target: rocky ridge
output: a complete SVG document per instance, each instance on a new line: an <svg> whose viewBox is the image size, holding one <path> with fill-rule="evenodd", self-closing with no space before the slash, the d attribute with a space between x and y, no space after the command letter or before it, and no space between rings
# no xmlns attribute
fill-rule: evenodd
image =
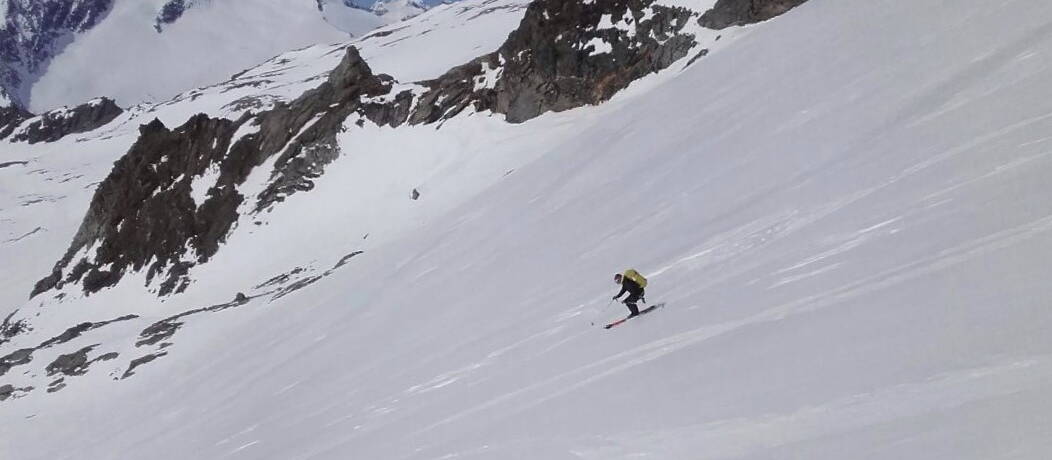
<svg viewBox="0 0 1052 460"><path fill-rule="evenodd" d="M253 212L261 212L293 193L312 189L313 182L340 153L335 137L353 114L382 126L438 123L470 108L504 115L509 122L522 122L548 111L559 111L604 101L639 77L665 68L686 55L694 45L693 35L681 32L696 13L686 9L664 7L651 0L618 0L589 4L551 0L537 0L530 5L519 27L498 50L462 65L433 80L403 86L387 75L375 75L353 46L323 84L287 104L233 121L198 115L173 131L157 121L142 127L140 137L97 190L87 215L65 256L56 265L53 273L36 284L32 296L69 283L81 283L87 294L117 283L126 271L146 269L148 281L160 275L159 296L181 292L187 285L186 273L192 266L209 261L239 217L237 209L246 199L254 198ZM269 185L257 197L245 197L237 190L252 170L277 154ZM216 166L220 175L201 204L191 198L192 180Z"/></svg>
<svg viewBox="0 0 1052 460"><path fill-rule="evenodd" d="M32 117L32 114L18 106L0 107L0 140L7 138L13 132L26 120Z"/></svg>
<svg viewBox="0 0 1052 460"><path fill-rule="evenodd" d="M780 15L806 2L808 0L719 0L712 9L706 12L700 19L700 24L704 27L720 30L733 26L741 26L764 21Z"/></svg>
<svg viewBox="0 0 1052 460"><path fill-rule="evenodd" d="M33 144L44 142L55 142L69 135L93 131L109 123L123 113L123 109L118 106L113 100L106 98L98 98L75 107L54 110L35 117L24 111L18 112L18 108L11 116L12 122L4 128L4 109L0 109L0 141L10 136L11 142L26 142Z"/></svg>

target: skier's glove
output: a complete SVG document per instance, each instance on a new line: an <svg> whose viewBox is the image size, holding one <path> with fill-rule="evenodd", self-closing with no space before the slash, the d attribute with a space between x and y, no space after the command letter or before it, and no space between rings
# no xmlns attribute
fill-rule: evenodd
<svg viewBox="0 0 1052 460"><path fill-rule="evenodd" d="M613 295L612 300L618 300L618 297L620 296L614 296Z"/></svg>

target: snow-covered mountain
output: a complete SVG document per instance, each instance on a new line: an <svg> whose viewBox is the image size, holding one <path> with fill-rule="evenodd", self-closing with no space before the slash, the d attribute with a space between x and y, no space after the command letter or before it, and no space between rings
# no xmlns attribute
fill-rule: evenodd
<svg viewBox="0 0 1052 460"><path fill-rule="evenodd" d="M1052 76L1052 4L971 0L940 2L796 0L465 0L340 44L312 46L277 56L224 82L123 111L108 98L0 125L0 329L0 455L4 458L311 458L443 459L572 458L1041 459L1051 450L1052 348L1048 251L1052 246L1051 155L1046 151L1052 101L1042 97ZM632 267L649 277L647 299L664 307L608 331L599 326L626 313L611 301L611 274Z"/></svg>
<svg viewBox="0 0 1052 460"><path fill-rule="evenodd" d="M37 113L101 96L112 98L122 105L164 100L182 91L222 81L230 75L290 49L321 43L339 42L423 11L422 7L407 0L392 0L390 8L399 11L398 15L384 14L384 2L376 3L375 11L353 7L342 0L11 0L0 3L0 87L7 89L21 106Z"/></svg>
<svg viewBox="0 0 1052 460"><path fill-rule="evenodd" d="M418 15L425 11L428 7L425 3L417 0L390 0L386 1L376 1L369 9L378 15L391 19L404 20Z"/></svg>
<svg viewBox="0 0 1052 460"><path fill-rule="evenodd" d="M75 34L89 30L98 24L111 9L114 0L0 0L0 89L9 95L12 101L24 108L28 107L29 93L33 83L46 69L49 60L72 41Z"/></svg>

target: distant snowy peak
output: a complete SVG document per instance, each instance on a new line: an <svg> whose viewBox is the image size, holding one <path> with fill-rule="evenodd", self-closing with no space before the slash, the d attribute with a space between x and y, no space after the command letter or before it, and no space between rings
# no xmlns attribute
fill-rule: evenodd
<svg viewBox="0 0 1052 460"><path fill-rule="evenodd" d="M373 17L380 24L385 25L414 17L426 11L429 7L424 2L417 0L381 0L365 3L352 0L316 0L319 10L330 24L339 29L357 35L350 29L354 29L353 25L361 22L363 16ZM344 26L352 23L352 27Z"/></svg>
<svg viewBox="0 0 1052 460"><path fill-rule="evenodd" d="M188 89L218 82L224 77L287 50L364 35L376 28L417 15L438 2L426 0L364 0L181 0L0 0L0 87L8 94L0 102L39 113L65 105L74 105L97 96L112 97L124 105L165 99ZM150 76L136 77L146 70Z"/></svg>
<svg viewBox="0 0 1052 460"><path fill-rule="evenodd" d="M230 75L250 67L280 53L320 43L334 43L362 35L396 20L365 10L348 7L342 0L107 0L113 3L112 11L94 27L71 38L72 42L63 52L52 57L44 74L25 80L23 101L29 110L40 113L64 105L75 105L97 96L111 97L121 106L133 106L139 103L166 100L184 91L221 82Z"/></svg>
<svg viewBox="0 0 1052 460"><path fill-rule="evenodd" d="M427 10L427 6L422 2L417 0L379 0L368 6L349 0L315 0L319 11L323 13L332 25L347 32L348 27L343 26L346 17L361 16L361 12L357 14L349 10L355 10L385 17L384 23L407 19L417 15ZM176 22L190 9L210 3L213 0L168 0L161 8L157 15L156 22L154 26L158 32L163 32L165 27ZM362 20L357 17L356 23Z"/></svg>
<svg viewBox="0 0 1052 460"><path fill-rule="evenodd" d="M416 0L382 0L377 2L372 6L371 11L379 16L383 16L393 21L405 20L418 15L429 9L424 3Z"/></svg>
<svg viewBox="0 0 1052 460"><path fill-rule="evenodd" d="M8 95L9 102L22 106L28 106L29 86L27 82L35 81L45 70L50 59L61 52L73 40L71 35L91 29L100 22L113 7L114 0L0 0L0 86Z"/></svg>

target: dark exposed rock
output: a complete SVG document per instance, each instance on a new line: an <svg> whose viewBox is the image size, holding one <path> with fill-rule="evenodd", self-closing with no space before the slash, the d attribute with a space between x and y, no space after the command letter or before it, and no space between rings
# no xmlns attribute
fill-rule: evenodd
<svg viewBox="0 0 1052 460"><path fill-rule="evenodd" d="M418 200L420 197L420 193L415 187L411 192L410 196L411 200Z"/></svg>
<svg viewBox="0 0 1052 460"><path fill-rule="evenodd" d="M150 279L185 255L185 241L194 241L200 259L210 256L208 248L218 247L218 240L232 222L241 197L233 191L224 191L220 184L211 190L209 198L199 207L191 197L191 179L222 160L232 135L244 120L237 122L197 115L176 130L169 130L158 119L140 128L140 137L127 154L115 163L113 171L97 188L88 211L67 253L50 276L37 283L33 295L54 287L63 280L61 271L82 248L97 243L94 264L83 258L77 262L65 281L79 281L83 275L85 292L93 292L116 283L127 269L141 270L149 259L154 261L147 272Z"/></svg>
<svg viewBox="0 0 1052 460"><path fill-rule="evenodd" d="M697 61L702 58L708 55L709 51L708 49L702 49L694 56L688 61L685 67L688 67L692 65Z"/></svg>
<svg viewBox="0 0 1052 460"><path fill-rule="evenodd" d="M613 0L601 2L568 2L560 0L537 0L530 4L518 28L512 32L499 50L453 68L437 79L419 82L428 89L414 102L411 92L404 91L382 105L366 104L364 115L375 124L397 126L404 122L415 124L435 123L459 114L468 107L504 114L508 122L522 122L549 111L560 111L605 101L640 77L663 69L685 56L696 44L692 35L681 32L692 17L691 10L655 5L653 0ZM608 14L614 23L623 21L635 29L630 32L617 28L597 29L601 19ZM610 47L609 51L601 52L589 44L599 39Z"/></svg>
<svg viewBox="0 0 1052 460"><path fill-rule="evenodd" d="M0 107L0 140L6 139L17 128L26 120L32 117L32 114L18 106L12 106L10 107Z"/></svg>
<svg viewBox="0 0 1052 460"><path fill-rule="evenodd" d="M66 385L64 377L60 377L49 384L47 390L48 393L53 393L58 391L66 387Z"/></svg>
<svg viewBox="0 0 1052 460"><path fill-rule="evenodd" d="M249 302L254 297L242 296L237 296L233 301L221 304L191 310L183 312L156 322L145 329L140 334L140 338L136 343L137 347L152 345L170 338L185 324L180 319L188 316L206 312L216 312L240 306Z"/></svg>
<svg viewBox="0 0 1052 460"><path fill-rule="evenodd" d="M311 285L325 277L325 275L318 275L305 278L296 281L283 288L276 293L273 298L275 300Z"/></svg>
<svg viewBox="0 0 1052 460"><path fill-rule="evenodd" d="M365 104L362 110L365 118L378 125L385 126L398 127L407 121L410 116L412 107L414 102L414 97L411 91L406 90L398 93L390 102L384 103L373 103Z"/></svg>
<svg viewBox="0 0 1052 460"><path fill-rule="evenodd" d="M28 325L25 320L12 321L12 319L18 310L14 310L0 323L0 345L5 343L15 336L27 330L28 330Z"/></svg>
<svg viewBox="0 0 1052 460"><path fill-rule="evenodd" d="M147 268L147 280L163 275L159 295L179 292L187 286L186 272L195 264L210 260L238 217L237 208L245 198L236 190L252 170L274 154L279 154L271 183L259 197L257 211L284 199L289 193L313 188L313 181L339 153L335 137L345 119L359 107L363 96L382 94L390 88L374 76L353 46L323 84L292 101L256 116L246 115L237 121L214 119L200 113L178 129L170 130L157 120L140 128L140 137L126 155L117 161L111 174L98 186L87 214L65 256L57 263L51 275L39 281L32 292L33 296L67 282L80 282L88 294L117 283L126 271ZM195 203L191 195L191 180L216 165L221 173L202 204ZM235 132L248 122L259 127L257 131L234 140ZM78 252L86 248L95 249L93 262L86 257L73 261Z"/></svg>
<svg viewBox="0 0 1052 460"><path fill-rule="evenodd" d="M59 374L70 376L81 375L86 371L89 363L86 355L99 345L92 345L80 349L72 353L61 355L46 367L46 371L48 376Z"/></svg>
<svg viewBox="0 0 1052 460"><path fill-rule="evenodd" d="M51 274L40 280L34 285L34 289L31 293L31 297L35 296L38 294L60 286L62 275L61 271L53 271Z"/></svg>
<svg viewBox="0 0 1052 460"><path fill-rule="evenodd" d="M12 161L10 162L0 162L0 169L1 169L14 166L20 166L28 164L28 162L26 161Z"/></svg>
<svg viewBox="0 0 1052 460"><path fill-rule="evenodd" d="M700 17L699 24L707 28L719 30L733 26L741 26L764 21L780 15L806 2L808 0L719 0L712 9L708 11Z"/></svg>
<svg viewBox="0 0 1052 460"><path fill-rule="evenodd" d="M69 328L61 334L41 344L41 347L47 347L56 344L64 343L77 337L91 328L93 324L89 322L85 322Z"/></svg>
<svg viewBox="0 0 1052 460"><path fill-rule="evenodd" d="M569 2L558 0L537 0L530 4L520 25L497 51L451 70L437 79L425 83L431 90L422 96L410 119L411 123L429 123L452 117L473 104L478 111L491 110L505 115L507 121L517 124L549 111L561 111L605 101L640 77L663 69L685 56L696 43L692 34L680 33L688 23L692 14L691 10L654 5L653 0L613 0L601 2ZM616 22L625 22L635 29L630 33L619 28L599 29L600 19L607 14ZM609 51L601 52L593 44L597 39L609 46ZM487 81L486 74L500 72L495 82Z"/></svg>
<svg viewBox="0 0 1052 460"><path fill-rule="evenodd" d="M670 8L653 4L653 0L611 0L593 3L543 0L531 3L522 22L499 50L500 61L505 62L502 77L494 89L494 111L506 114L508 122L522 122L548 111L560 111L605 101L637 79L665 68L685 56L695 44L693 35L680 33L690 19L692 12L682 8ZM630 18L635 30L633 36L618 28L596 29L601 17L608 14L615 23ZM612 48L608 53L597 53L594 48L581 46L597 38L603 40ZM647 7L653 13L644 19Z"/></svg>
<svg viewBox="0 0 1052 460"><path fill-rule="evenodd" d="M271 278L255 287L257 289L284 284L293 276L300 273L301 273L307 270L302 267L298 267L288 272L281 274Z"/></svg>
<svg viewBox="0 0 1052 460"><path fill-rule="evenodd" d="M284 200L286 196L297 191L310 190L314 185L313 180L321 175L325 166L333 161L340 153L335 137L341 130L343 122L360 108L364 97L377 96L390 92L391 84L374 75L355 47L349 47L343 60L330 74L326 82L301 96L289 105L282 105L270 112L261 115L263 131L280 133L291 128L300 128L317 118L294 139L285 136L277 147L269 149L262 145L260 151L265 159L288 145L277 159L271 183L260 195L256 211L262 210L276 203Z"/></svg>
<svg viewBox="0 0 1052 460"><path fill-rule="evenodd" d="M36 348L23 348L10 353L6 356L0 357L0 376L4 375L9 370L13 367L16 366L29 363L32 359L32 355Z"/></svg>
<svg viewBox="0 0 1052 460"><path fill-rule="evenodd" d="M127 315L111 320L96 323L88 322L82 323L67 329L63 333L40 344L36 349L41 349L65 343L79 336L85 332L105 326L114 323L138 318L138 315Z"/></svg>
<svg viewBox="0 0 1052 460"><path fill-rule="evenodd" d="M53 142L59 140L68 135L92 131L107 124L121 114L123 110L112 100L107 98L99 98L71 109L61 109L45 113L31 121L12 136L12 141L19 142L25 141L31 144L42 142Z"/></svg>
<svg viewBox="0 0 1052 460"><path fill-rule="evenodd" d="M172 337L184 323L176 322L171 318L155 323L143 330L140 334L140 340L136 342L136 347L143 346L152 345Z"/></svg>
<svg viewBox="0 0 1052 460"><path fill-rule="evenodd" d="M118 353L112 352L104 354L92 360L87 360L87 355L99 345L97 344L82 348L72 353L61 355L46 367L47 376L52 376L56 374L67 376L75 376L82 375L87 372L90 366L96 362L111 360L118 357Z"/></svg>
<svg viewBox="0 0 1052 460"><path fill-rule="evenodd" d="M18 388L13 386L14 385L6 384L1 386L0 387L0 401L4 401L12 397L17 398L33 390L35 388L31 387Z"/></svg>
<svg viewBox="0 0 1052 460"><path fill-rule="evenodd" d="M353 258L365 252L363 251L356 251L342 257L334 266L332 270L335 270L340 268L349 262Z"/></svg>
<svg viewBox="0 0 1052 460"><path fill-rule="evenodd" d="M167 352L161 352L159 353L151 354L138 358L131 361L128 368L125 372L121 377L121 379L125 379L129 377L135 375L133 371L137 368L142 365L150 362L160 357L167 355Z"/></svg>
<svg viewBox="0 0 1052 460"><path fill-rule="evenodd" d="M35 347L21 349L8 354L0 359L0 376L4 375L10 368L31 362L33 353L40 350L65 343L79 336L88 331L95 329L114 323L139 318L135 315L127 315L115 319L96 323L88 322L82 323L69 328L61 334L45 341ZM5 327L9 324L10 316L5 321ZM24 324L22 321L10 324ZM0 331L6 331L6 329L0 329ZM0 340L0 344L4 343Z"/></svg>

